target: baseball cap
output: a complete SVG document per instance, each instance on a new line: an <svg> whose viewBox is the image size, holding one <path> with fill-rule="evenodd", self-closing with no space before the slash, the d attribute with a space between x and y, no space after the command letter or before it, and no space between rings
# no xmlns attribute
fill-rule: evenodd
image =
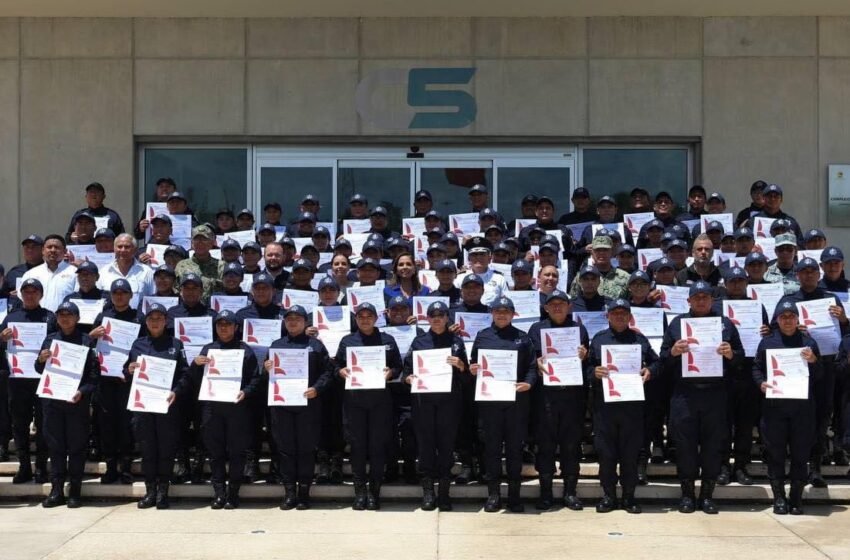
<svg viewBox="0 0 850 560"><path fill-rule="evenodd" d="M577 187L573 192L572 197L570 198L590 197L590 192L587 188L583 187Z"/></svg>
<svg viewBox="0 0 850 560"><path fill-rule="evenodd" d="M79 317L79 310L78 306L74 303L70 301L67 301L60 304L57 309L56 312L57 315L63 313L69 313L78 317Z"/></svg>
<svg viewBox="0 0 850 560"><path fill-rule="evenodd" d="M778 319L782 314L787 313L791 313L795 315L795 316L799 316L799 311L795 303L790 301L779 302L774 311L773 320Z"/></svg>
<svg viewBox="0 0 850 560"><path fill-rule="evenodd" d="M826 235L822 230L818 229L810 229L804 234L803 239L805 243L813 239L819 238L826 239Z"/></svg>
<svg viewBox="0 0 850 560"><path fill-rule="evenodd" d="M456 273L457 272L457 268L454 262L448 259L444 259L438 263L435 267L435 271L439 272L445 270L449 270Z"/></svg>
<svg viewBox="0 0 850 560"><path fill-rule="evenodd" d="M629 285L637 281L642 281L648 283L652 282L649 276L645 271L637 270L631 274L628 280Z"/></svg>
<svg viewBox="0 0 850 560"><path fill-rule="evenodd" d="M764 189L763 193L765 196L769 194L778 194L779 196L783 196L783 192L782 188L778 185L774 184L770 184Z"/></svg>
<svg viewBox="0 0 850 560"><path fill-rule="evenodd" d="M242 266L237 262L230 262L225 265L223 269L222 275L224 276L230 274L237 275L241 277L244 274Z"/></svg>
<svg viewBox="0 0 850 560"><path fill-rule="evenodd" d="M160 313L166 316L167 311L165 307L160 303L151 303L147 309L147 315L149 316L154 313Z"/></svg>
<svg viewBox="0 0 850 560"><path fill-rule="evenodd" d="M591 249L609 249L613 248L613 243L610 237L606 235L598 235L593 238L591 245Z"/></svg>
<svg viewBox="0 0 850 560"><path fill-rule="evenodd" d="M91 191L92 190L96 190L101 192L105 192L105 189L101 183L97 182L92 182L85 187L85 192Z"/></svg>
<svg viewBox="0 0 850 560"><path fill-rule="evenodd" d="M263 210L265 211L269 209L275 209L282 212L282 208L280 204L277 202L273 201L264 205Z"/></svg>
<svg viewBox="0 0 850 560"><path fill-rule="evenodd" d="M115 233L111 229L107 228L100 228L96 230L94 237L96 239L104 238L115 239Z"/></svg>
<svg viewBox="0 0 850 560"><path fill-rule="evenodd" d="M222 251L229 250L234 250L240 251L241 249L240 245L236 240L228 238L221 244L220 248Z"/></svg>
<svg viewBox="0 0 850 560"><path fill-rule="evenodd" d="M546 304L550 303L550 302L555 300L559 300L567 302L571 302L571 298L566 292L556 289L546 297Z"/></svg>
<svg viewBox="0 0 850 560"><path fill-rule="evenodd" d="M601 275L599 270L594 266L590 265L586 265L579 270L579 278L589 275L600 277Z"/></svg>
<svg viewBox="0 0 850 560"><path fill-rule="evenodd" d="M432 200L433 200L433 198L431 194L428 190L423 189L418 191L417 191L415 195L415 200L423 199Z"/></svg>
<svg viewBox="0 0 850 560"><path fill-rule="evenodd" d="M158 222L164 222L168 224L168 225L172 225L172 221L169 215L162 213L158 213L151 221L152 224Z"/></svg>
<svg viewBox="0 0 850 560"><path fill-rule="evenodd" d="M776 240L775 247L778 247L788 245L797 247L797 242L795 234L791 233L784 233L779 235L775 238Z"/></svg>
<svg viewBox="0 0 850 560"><path fill-rule="evenodd" d="M96 264L92 262L88 261L84 261L77 266L76 274L79 274L83 272L93 273L91 274L99 275L99 270Z"/></svg>
<svg viewBox="0 0 850 560"><path fill-rule="evenodd" d="M162 264L155 269L154 273L154 277L160 274L167 274L175 278L176 278L176 274L174 270L166 264Z"/></svg>
<svg viewBox="0 0 850 560"><path fill-rule="evenodd" d="M735 240L745 238L754 239L754 235L752 230L748 227L741 227L734 231L734 236Z"/></svg>
<svg viewBox="0 0 850 560"><path fill-rule="evenodd" d="M820 270L820 267L817 261L811 258L807 257L802 259L796 264L795 269L797 272L808 269Z"/></svg>
<svg viewBox="0 0 850 560"><path fill-rule="evenodd" d="M430 304L427 309L426 313L428 317L431 317L439 315L444 315L448 314L448 308L444 302L440 301L437 301Z"/></svg>
<svg viewBox="0 0 850 560"><path fill-rule="evenodd" d="M167 198L167 201L169 201L177 199L185 201L187 201L187 199L183 194L178 191L174 191L174 192L170 194Z"/></svg>
<svg viewBox="0 0 850 560"><path fill-rule="evenodd" d="M40 246L44 246L44 240L40 235L32 234L22 240L21 244L22 246L28 243L33 243Z"/></svg>
<svg viewBox="0 0 850 560"><path fill-rule="evenodd" d="M821 262L823 263L835 261L844 261L844 256L842 251L839 247L831 246L824 249L821 254Z"/></svg>
<svg viewBox="0 0 850 560"><path fill-rule="evenodd" d="M748 275L744 269L737 266L728 268L723 276L725 281L729 282L736 279L741 279L748 280Z"/></svg>
<svg viewBox="0 0 850 560"><path fill-rule="evenodd" d="M377 317L377 311L374 305L368 302L365 302L358 305L355 309L355 314L359 314L364 311L368 312Z"/></svg>
<svg viewBox="0 0 850 560"><path fill-rule="evenodd" d="M471 188L469 189L469 193L467 194L471 195L477 193L481 193L485 194L488 192L486 187L484 185L480 184L476 184Z"/></svg>
<svg viewBox="0 0 850 560"><path fill-rule="evenodd" d="M286 317L293 314L301 317L307 320L307 311L303 306L295 304L288 308L284 313L284 317Z"/></svg>
<svg viewBox="0 0 850 560"><path fill-rule="evenodd" d="M465 287L467 284L474 283L484 286L484 282L482 278L477 274L471 274L473 273L465 275L461 283L461 287Z"/></svg>
<svg viewBox="0 0 850 560"><path fill-rule="evenodd" d="M618 298L608 303L606 307L609 312L618 309L625 309L626 311L630 311L631 307L629 302L622 298Z"/></svg>
<svg viewBox="0 0 850 560"><path fill-rule="evenodd" d="M225 321L233 324L237 324L237 315L231 310L222 310L216 314L214 323L217 323L221 321Z"/></svg>
<svg viewBox="0 0 850 560"><path fill-rule="evenodd" d="M311 212L306 211L299 214L298 221L299 223L304 222L315 223L316 219L315 215Z"/></svg>
<svg viewBox="0 0 850 560"><path fill-rule="evenodd" d="M295 260L292 266L293 272L300 269L307 270L313 272L313 267L312 262L302 258L298 258L300 259Z"/></svg>
<svg viewBox="0 0 850 560"><path fill-rule="evenodd" d="M201 237L210 240L215 240L215 235L211 228L205 225L199 225L192 229L192 238Z"/></svg>
<svg viewBox="0 0 850 560"><path fill-rule="evenodd" d="M533 264L530 262L523 259L518 259L512 264L511 269L511 273L523 273L532 274L534 269Z"/></svg>
<svg viewBox="0 0 850 560"><path fill-rule="evenodd" d="M379 262L375 259L371 258L362 258L358 263L356 268L359 270L368 266L372 266L376 269L380 270L380 266Z"/></svg>
<svg viewBox="0 0 850 560"><path fill-rule="evenodd" d="M362 194L358 193L355 193L355 194L351 196L349 200L349 204L360 203L365 204L363 205L368 205L368 201L366 197Z"/></svg>
<svg viewBox="0 0 850 560"><path fill-rule="evenodd" d="M403 306L410 309L410 304L409 300L405 297L401 295L398 295L391 298L390 299L387 304L387 308L392 308L398 306Z"/></svg>
<svg viewBox="0 0 850 560"><path fill-rule="evenodd" d="M194 273L190 272L183 275L181 278L180 286L184 286L188 284L194 284L198 286L202 286L203 284L201 277Z"/></svg>
<svg viewBox="0 0 850 560"><path fill-rule="evenodd" d="M748 254L745 260L745 267L751 264L756 263L762 263L767 264L768 260L766 256L762 253L758 252L753 252Z"/></svg>
<svg viewBox="0 0 850 560"><path fill-rule="evenodd" d="M339 292L339 286L337 282L333 277L329 276L324 276L319 282L318 287L318 291L322 291L322 290L327 288L331 288Z"/></svg>
<svg viewBox="0 0 850 560"><path fill-rule="evenodd" d="M31 287L43 292L43 286L41 282L37 279L33 278L28 278L23 281L21 285L21 290Z"/></svg>
<svg viewBox="0 0 850 560"><path fill-rule="evenodd" d="M253 241L249 241L251 242L247 242L243 245L241 250L243 253L247 251L254 251L258 253L262 253L261 247L258 242Z"/></svg>
<svg viewBox="0 0 850 560"><path fill-rule="evenodd" d="M515 311L515 306L511 299L503 296L493 301L490 305L490 311L502 310L504 309L512 312Z"/></svg>
<svg viewBox="0 0 850 560"><path fill-rule="evenodd" d="M693 296L699 294L706 294L713 295L714 289L711 285L704 281L700 280L691 285L689 291L689 296Z"/></svg>
<svg viewBox="0 0 850 560"><path fill-rule="evenodd" d="M252 281L252 286L263 285L274 286L274 280L270 274L263 272L261 272L254 275Z"/></svg>

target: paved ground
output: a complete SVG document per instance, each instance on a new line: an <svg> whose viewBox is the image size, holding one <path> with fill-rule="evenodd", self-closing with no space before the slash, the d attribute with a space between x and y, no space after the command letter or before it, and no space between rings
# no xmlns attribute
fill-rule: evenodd
<svg viewBox="0 0 850 560"><path fill-rule="evenodd" d="M773 516L768 508L726 505L718 516L679 514L662 505L646 505L644 514L635 517L620 511L602 516L589 509L579 513L565 510L519 515L482 513L479 504L461 504L451 513L423 512L410 503L386 504L382 512L353 512L342 504L324 503L307 512L281 512L272 504L246 504L237 511L211 511L203 502L183 502L166 511L138 511L134 504L96 503L75 511L64 508L45 510L35 504L0 503L0 538L3 560L57 559L114 560L166 557L176 559L275 559L389 559L554 558L566 556L588 558L724 558L771 559L850 558L850 512L845 505L808 505L806 517Z"/></svg>

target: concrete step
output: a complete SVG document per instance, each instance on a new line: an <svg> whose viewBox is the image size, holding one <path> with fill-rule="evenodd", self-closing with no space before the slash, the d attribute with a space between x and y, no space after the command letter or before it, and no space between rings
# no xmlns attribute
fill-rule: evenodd
<svg viewBox="0 0 850 560"><path fill-rule="evenodd" d="M91 499L129 501L140 498L144 493L144 485L141 481L130 485L101 485L96 478L83 481L83 496ZM750 486L730 485L716 488L715 496L719 501L763 503L771 501L770 486L764 482ZM36 500L49 494L50 484L13 484L10 477L0 477L0 498ZM839 482L831 481L829 487L824 489L807 488L804 495L806 500L833 503L850 503L850 482L844 480ZM680 496L678 483L669 479L661 481L654 481L647 486L638 487L636 495L641 500L661 500L675 502ZM240 495L249 500L276 502L282 498L283 486L262 483L244 484ZM319 501L334 501L347 502L353 498L353 485L349 482L338 485L315 485L311 495ZM194 500L209 500L212 495L211 484L195 484L171 485L172 497ZM383 486L382 497L390 500L415 501L421 499L421 489L416 485L388 484ZM483 485L452 485L452 496L457 499L486 500L487 488ZM598 499L603 495L597 480L583 479L579 481L578 496L583 499ZM521 493L523 498L532 499L538 497L539 487L535 478L523 481ZM555 496L561 496L561 482L555 482ZM502 483L502 494L507 495L507 484Z"/></svg>

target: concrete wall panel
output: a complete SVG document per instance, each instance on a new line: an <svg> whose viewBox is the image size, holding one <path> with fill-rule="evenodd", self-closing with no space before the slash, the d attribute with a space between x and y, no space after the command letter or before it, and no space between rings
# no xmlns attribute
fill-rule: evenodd
<svg viewBox="0 0 850 560"><path fill-rule="evenodd" d="M704 19L704 56L811 56L816 55L817 33L817 19L813 17L719 17Z"/></svg>
<svg viewBox="0 0 850 560"><path fill-rule="evenodd" d="M3 194L3 203L4 207L3 218L0 222L0 263L4 264L7 269L20 261L19 234L19 218L17 210L19 202L18 175L19 137L19 113L18 109L19 71L18 61L0 61L0 147L0 190Z"/></svg>
<svg viewBox="0 0 850 560"><path fill-rule="evenodd" d="M476 56L488 58L515 57L583 57L586 53L586 19L582 18L477 18L473 21Z"/></svg>
<svg viewBox="0 0 850 560"><path fill-rule="evenodd" d="M135 62L135 133L140 134L237 134L244 131L244 81L245 63L239 60L163 60L141 59Z"/></svg>
<svg viewBox="0 0 850 560"><path fill-rule="evenodd" d="M702 52L702 20L698 18L676 17L601 17L588 19L588 33L589 53L591 57L699 57Z"/></svg>
<svg viewBox="0 0 850 560"><path fill-rule="evenodd" d="M361 22L361 56L368 58L395 58L416 57L429 58L452 57L467 57L472 55L472 20L465 18L363 18Z"/></svg>
<svg viewBox="0 0 850 560"><path fill-rule="evenodd" d="M247 53L249 57L276 58L305 58L309 57L354 58L358 57L358 21L353 18L294 18L290 19L248 19Z"/></svg>
<svg viewBox="0 0 850 560"><path fill-rule="evenodd" d="M818 17L819 33L819 54L822 56L850 56L850 17Z"/></svg>
<svg viewBox="0 0 850 560"><path fill-rule="evenodd" d="M702 132L701 114L702 76L701 62L696 60L592 60L590 64L590 135L625 135L696 136Z"/></svg>
<svg viewBox="0 0 850 560"><path fill-rule="evenodd" d="M0 58L17 58L19 51L19 23L17 18L0 18Z"/></svg>
<svg viewBox="0 0 850 560"><path fill-rule="evenodd" d="M214 58L241 57L245 51L245 27L243 19L187 18L183 19L153 18L134 19L135 56L143 58L181 58L204 57Z"/></svg>
<svg viewBox="0 0 850 560"><path fill-rule="evenodd" d="M828 184L828 164L850 164L850 105L846 102L850 95L850 59L829 59L820 61L819 76L819 152L818 183L820 192L818 209L820 216L820 223L826 227L827 222ZM830 242L840 244L846 251L850 246L850 228L828 228L827 235Z"/></svg>
<svg viewBox="0 0 850 560"><path fill-rule="evenodd" d="M37 58L130 57L132 50L132 20L121 18L28 18L22 20L21 36L22 56Z"/></svg>
<svg viewBox="0 0 850 560"><path fill-rule="evenodd" d="M135 198L132 125L132 72L129 60L31 60L22 62L21 103L21 191L20 233L29 233L30 228L40 233L64 232L72 211L84 205L83 187L92 181L101 181L107 189L107 204L118 211L126 221L132 222L133 217L131 211Z"/></svg>

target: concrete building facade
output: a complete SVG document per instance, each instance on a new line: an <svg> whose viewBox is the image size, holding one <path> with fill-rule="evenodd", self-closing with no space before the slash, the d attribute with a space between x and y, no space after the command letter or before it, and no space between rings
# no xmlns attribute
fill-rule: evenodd
<svg viewBox="0 0 850 560"><path fill-rule="evenodd" d="M850 231L827 226L827 165L850 162L850 17L492 17L404 18L0 18L0 181L4 210L0 226L0 261L7 265L19 261L19 239L31 233L64 232L72 210L83 206L83 186L97 180L107 187L107 205L117 209L129 226L140 211L145 147L164 145L250 145L249 158L268 146L333 148L410 147L511 148L577 146L681 146L689 150L689 181L725 194L731 212L749 204L748 186L758 178L784 186L786 205L804 227L824 226L831 240L850 248ZM435 103L417 97L408 85L392 82L400 70L441 69L442 74L425 75L425 89L464 94ZM445 104L444 119L426 116L414 127L415 118ZM254 189L256 164L248 162L247 189ZM260 201L249 193L246 202L259 209ZM582 180L573 173L571 187Z"/></svg>

